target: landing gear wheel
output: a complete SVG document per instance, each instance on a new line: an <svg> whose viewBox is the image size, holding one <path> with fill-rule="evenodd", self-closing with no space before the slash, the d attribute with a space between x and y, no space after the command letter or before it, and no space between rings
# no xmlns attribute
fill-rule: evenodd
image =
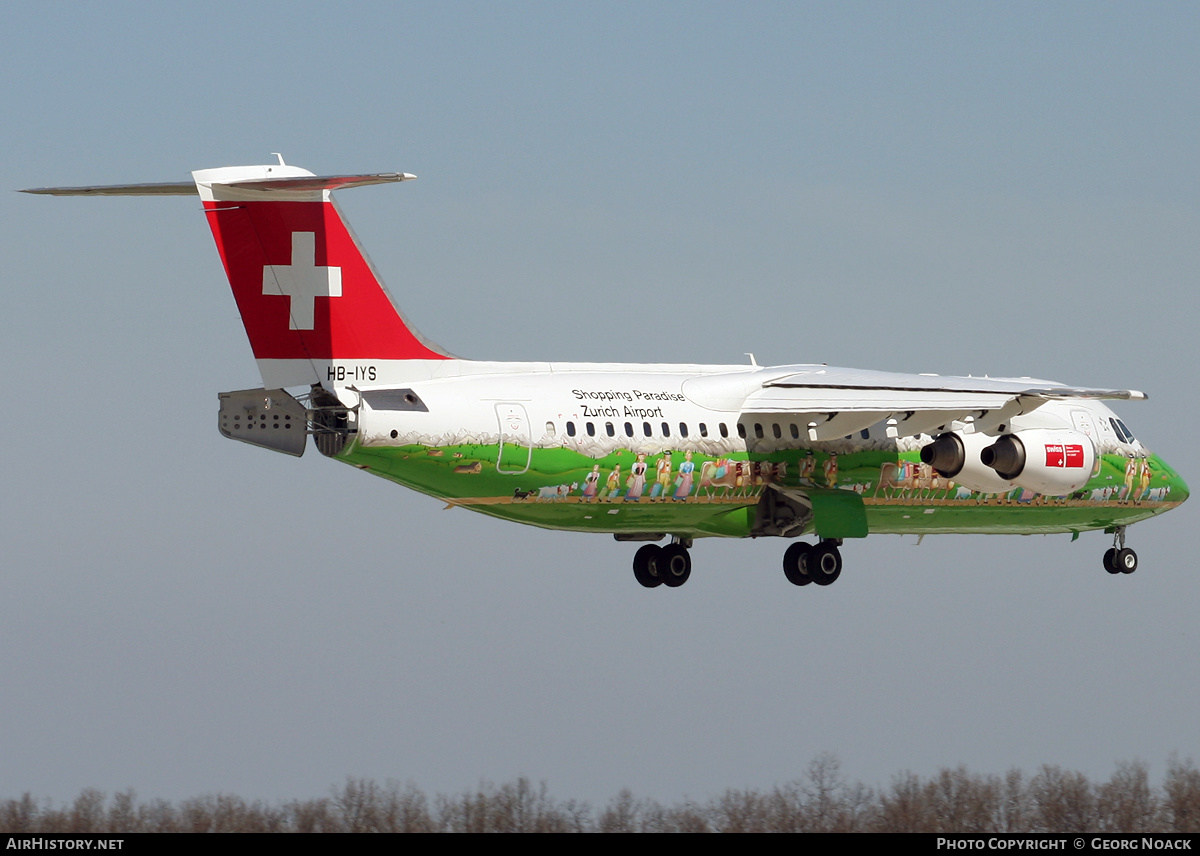
<svg viewBox="0 0 1200 856"><path fill-rule="evenodd" d="M1114 535L1113 547L1105 552L1103 561L1106 570L1112 574L1120 573L1131 574L1137 570L1138 564L1138 558L1134 550L1125 546L1126 526L1121 525L1105 531L1112 531Z"/></svg>
<svg viewBox="0 0 1200 856"><path fill-rule="evenodd" d="M661 554L663 549L653 544L648 544L641 547L635 554L633 561L633 567L635 578L640 585L649 588L657 587L664 581L658 570L662 563Z"/></svg>
<svg viewBox="0 0 1200 856"><path fill-rule="evenodd" d="M657 562L657 572L663 583L669 587L677 587L682 585L688 580L691 570L691 560L689 551L680 544L671 544L662 548Z"/></svg>
<svg viewBox="0 0 1200 856"><path fill-rule="evenodd" d="M808 573L807 566L807 560L812 548L807 542L793 542L786 550L783 559L784 574L788 581L797 586L803 586L813 582L813 576Z"/></svg>
<svg viewBox="0 0 1200 856"><path fill-rule="evenodd" d="M813 581L819 585L826 586L834 582L841 573L843 563L839 550L836 544L829 541L822 541L812 548L808 554L806 564L807 572L813 577Z"/></svg>

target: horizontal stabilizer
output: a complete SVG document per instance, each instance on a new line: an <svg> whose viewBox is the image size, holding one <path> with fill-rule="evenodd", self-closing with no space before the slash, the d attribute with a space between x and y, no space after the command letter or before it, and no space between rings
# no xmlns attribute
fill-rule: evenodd
<svg viewBox="0 0 1200 856"><path fill-rule="evenodd" d="M334 190L375 184L390 183L415 179L413 174L392 172L388 173L329 176L303 176L222 182L214 186L261 191L301 191ZM197 195L198 191L194 181L177 183L172 182L68 187L50 187L25 189L19 192L39 195L68 196L178 196Z"/></svg>
<svg viewBox="0 0 1200 856"><path fill-rule="evenodd" d="M19 191L30 194L60 196L173 196L196 195L197 191L194 181L178 183L153 183L67 187L50 187L26 189Z"/></svg>
<svg viewBox="0 0 1200 856"><path fill-rule="evenodd" d="M396 182L416 179L417 175L393 172L388 173L333 176L308 176L247 180L222 183L222 186L235 186L240 189L263 190L286 190L290 191L307 190L334 190L361 186Z"/></svg>

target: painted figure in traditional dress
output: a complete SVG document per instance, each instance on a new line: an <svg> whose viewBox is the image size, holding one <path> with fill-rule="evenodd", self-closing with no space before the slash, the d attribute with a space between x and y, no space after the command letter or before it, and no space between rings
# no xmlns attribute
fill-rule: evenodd
<svg viewBox="0 0 1200 856"><path fill-rule="evenodd" d="M1142 501L1149 491L1152 478L1150 463L1148 458L1144 457L1140 459L1140 468L1138 492L1138 504Z"/></svg>
<svg viewBox="0 0 1200 856"><path fill-rule="evenodd" d="M692 461L692 453L688 450L685 454L685 462L679 466L679 474L676 480L676 490L673 498L678 501L686 501L692 489L694 476L695 465Z"/></svg>
<svg viewBox="0 0 1200 856"><path fill-rule="evenodd" d="M607 479L605 487L601 490L598 496L598 500L606 500L611 503L617 496L619 492L620 480L620 465L616 464Z"/></svg>
<svg viewBox="0 0 1200 856"><path fill-rule="evenodd" d="M671 484L672 460L670 451L665 451L657 463L656 468L656 481L651 490L650 498L653 502L660 498L666 499Z"/></svg>
<svg viewBox="0 0 1200 856"><path fill-rule="evenodd" d="M829 487L835 487L837 483L838 473L838 463L836 453L831 453L824 465L824 473L826 482Z"/></svg>
<svg viewBox="0 0 1200 856"><path fill-rule="evenodd" d="M593 466L592 471L585 476L584 483L584 489L582 493L583 502L590 502L594 501L596 497L600 479L599 464Z"/></svg>
<svg viewBox="0 0 1200 856"><path fill-rule="evenodd" d="M1139 467L1137 458L1131 453L1127 460L1124 477L1124 490L1122 500L1125 503L1129 503L1132 499L1133 485L1137 475Z"/></svg>
<svg viewBox="0 0 1200 856"><path fill-rule="evenodd" d="M805 457L801 460L799 469L798 478L801 484L811 484L815 468L816 461L812 451L808 451Z"/></svg>
<svg viewBox="0 0 1200 856"><path fill-rule="evenodd" d="M639 453L631 469L631 473L627 483L628 489L625 497L625 501L639 502L644 490L646 482L645 475L647 471L646 457L645 453Z"/></svg>

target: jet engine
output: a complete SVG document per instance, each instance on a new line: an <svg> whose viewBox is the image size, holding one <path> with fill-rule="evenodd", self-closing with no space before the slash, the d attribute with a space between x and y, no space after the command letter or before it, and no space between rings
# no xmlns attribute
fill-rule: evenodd
<svg viewBox="0 0 1200 856"><path fill-rule="evenodd" d="M1050 496L1062 496L1077 490L1087 483L1091 477L1096 457L1095 447L1090 438L1079 432L1071 430L1032 429L1004 435L980 452L980 460L1001 478L1026 489Z"/></svg>
<svg viewBox="0 0 1200 856"><path fill-rule="evenodd" d="M1000 493L1012 489L1012 482L1002 479L996 471L982 463L981 454L985 448L993 443L994 438L981 434L962 434L955 432L946 432L937 436L933 442L923 447L920 452L921 461L930 465L941 475L949 478L973 491L984 493Z"/></svg>

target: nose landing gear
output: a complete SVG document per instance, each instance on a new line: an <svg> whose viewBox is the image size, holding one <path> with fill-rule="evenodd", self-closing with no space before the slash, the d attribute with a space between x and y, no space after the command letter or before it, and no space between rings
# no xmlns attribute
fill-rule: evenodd
<svg viewBox="0 0 1200 856"><path fill-rule="evenodd" d="M1108 573L1115 575L1119 573L1132 574L1138 569L1138 558L1136 552L1131 548L1125 547L1125 526L1115 526L1113 547L1106 551L1103 558L1103 564Z"/></svg>

